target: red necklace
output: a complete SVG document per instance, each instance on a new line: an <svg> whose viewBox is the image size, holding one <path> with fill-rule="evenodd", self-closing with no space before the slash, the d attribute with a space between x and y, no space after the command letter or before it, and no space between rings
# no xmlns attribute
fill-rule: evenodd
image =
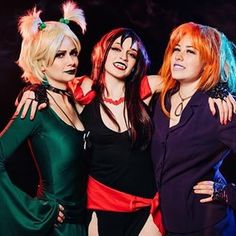
<svg viewBox="0 0 236 236"><path fill-rule="evenodd" d="M122 103L123 101L124 103L125 98L124 97L120 97L118 100L114 100L110 98L104 97L103 96L103 101L107 102L108 103L115 105L118 105Z"/></svg>

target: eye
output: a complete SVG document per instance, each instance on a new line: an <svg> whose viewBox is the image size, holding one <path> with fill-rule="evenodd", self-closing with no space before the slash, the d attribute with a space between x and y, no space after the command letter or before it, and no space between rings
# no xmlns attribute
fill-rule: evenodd
<svg viewBox="0 0 236 236"><path fill-rule="evenodd" d="M134 59L138 58L137 57L137 53L132 52L128 52L128 55L132 57Z"/></svg>
<svg viewBox="0 0 236 236"><path fill-rule="evenodd" d="M114 51L120 52L122 50L120 48L116 47L111 47L111 50Z"/></svg>
<svg viewBox="0 0 236 236"><path fill-rule="evenodd" d="M78 57L79 53L78 53L77 49L73 49L70 53L70 55L77 57Z"/></svg>
<svg viewBox="0 0 236 236"><path fill-rule="evenodd" d="M196 54L194 50L189 49L188 48L187 53Z"/></svg>
<svg viewBox="0 0 236 236"><path fill-rule="evenodd" d="M58 52L57 54L56 52L55 58L63 58L65 56L65 52Z"/></svg>
<svg viewBox="0 0 236 236"><path fill-rule="evenodd" d="M180 52L180 48L179 47L175 47L173 50L173 52L177 52L175 51Z"/></svg>

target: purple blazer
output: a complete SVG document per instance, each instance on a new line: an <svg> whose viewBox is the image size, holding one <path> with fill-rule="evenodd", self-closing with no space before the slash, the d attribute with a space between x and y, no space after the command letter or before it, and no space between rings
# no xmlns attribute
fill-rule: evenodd
<svg viewBox="0 0 236 236"><path fill-rule="evenodd" d="M187 233L201 230L218 222L226 215L227 206L215 202L202 204L199 200L206 196L193 193L193 187L198 181L209 180L216 180L219 178L224 179L219 170L224 158L226 158L231 150L236 153L236 116L234 115L233 120L226 125L221 125L218 116L212 116L208 103L208 96L202 92L196 92L188 103L183 112L179 123L175 126L169 128L169 119L161 110L159 99L158 98L155 106L153 119L154 127L154 132L152 142L152 156L157 186L160 193L160 204L163 216L164 225L167 231L178 233ZM170 108L170 100L167 98L167 107Z"/></svg>

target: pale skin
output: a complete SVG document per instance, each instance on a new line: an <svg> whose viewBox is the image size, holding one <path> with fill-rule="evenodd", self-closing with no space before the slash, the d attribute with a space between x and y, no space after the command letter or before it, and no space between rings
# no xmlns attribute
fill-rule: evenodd
<svg viewBox="0 0 236 236"><path fill-rule="evenodd" d="M209 196L200 200L201 203L205 203L213 201L212 196L213 198L214 188L213 189L214 182L212 181L202 181L198 183L192 188L194 189L194 193L199 194L209 195Z"/></svg>

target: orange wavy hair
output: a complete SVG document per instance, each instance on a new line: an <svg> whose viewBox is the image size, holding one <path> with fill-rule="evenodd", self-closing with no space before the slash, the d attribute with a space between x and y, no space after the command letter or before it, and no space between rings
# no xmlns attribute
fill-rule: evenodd
<svg viewBox="0 0 236 236"><path fill-rule="evenodd" d="M204 68L201 75L197 89L200 90L206 91L212 88L217 84L220 79L220 56L219 58L220 50L220 35L219 31L212 27L194 23L193 22L189 22L181 25L174 29L170 37L167 47L165 51L163 62L159 73L163 80L163 86L160 97L161 101L161 106L165 114L170 115L165 106L165 98L169 90L177 86L179 82L173 79L171 75L171 57L175 47L184 36L187 35L191 37L193 45L199 52L200 58L204 63Z"/></svg>

